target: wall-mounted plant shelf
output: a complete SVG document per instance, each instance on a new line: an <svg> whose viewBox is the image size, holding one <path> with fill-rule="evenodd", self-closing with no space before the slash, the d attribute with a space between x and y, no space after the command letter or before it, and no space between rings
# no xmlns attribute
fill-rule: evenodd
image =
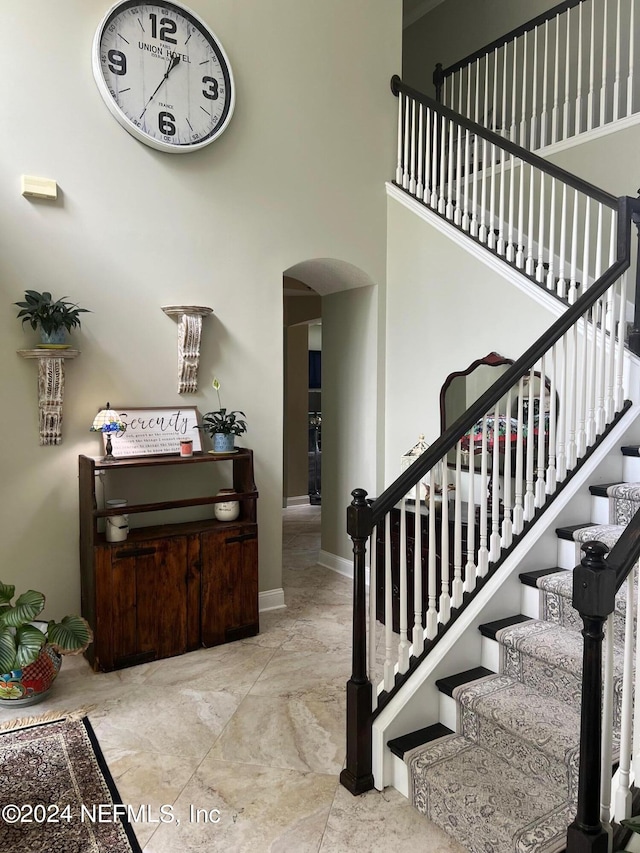
<svg viewBox="0 0 640 853"><path fill-rule="evenodd" d="M73 349L38 348L26 350L17 350L19 356L29 359L38 359L38 396L40 445L57 445L61 443L62 410L64 389L64 360L75 358L80 355L80 351Z"/></svg>
<svg viewBox="0 0 640 853"><path fill-rule="evenodd" d="M202 326L202 318L213 312L212 308L201 306L179 305L162 306L163 313L178 319L178 393L195 393L197 388Z"/></svg>

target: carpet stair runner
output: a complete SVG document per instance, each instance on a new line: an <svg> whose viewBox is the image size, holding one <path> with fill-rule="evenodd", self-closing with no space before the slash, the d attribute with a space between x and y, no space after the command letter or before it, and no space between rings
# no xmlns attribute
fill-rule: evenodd
<svg viewBox="0 0 640 853"><path fill-rule="evenodd" d="M441 724L390 741L389 748L410 766L410 797L415 807L474 853L555 853L565 849L567 828L575 816L578 777L581 677L583 647L582 622L571 604L573 571L557 567L521 574L522 583L539 588L539 619L518 615L479 627L483 636L499 645L499 673L480 667L435 682L442 693L456 702L456 733ZM594 539L612 546L640 504L640 482L593 487L591 493L608 500L609 524L584 524L558 530L559 539L579 544ZM614 623L614 757L617 762L622 684L624 621L627 588L624 584L617 596Z"/></svg>

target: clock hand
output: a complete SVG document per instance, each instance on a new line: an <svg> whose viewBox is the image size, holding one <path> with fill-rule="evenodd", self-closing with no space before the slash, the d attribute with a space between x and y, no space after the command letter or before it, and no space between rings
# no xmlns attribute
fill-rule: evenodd
<svg viewBox="0 0 640 853"><path fill-rule="evenodd" d="M180 55L174 54L171 58L169 65L162 79L152 94L147 101L143 110L140 116L141 120L149 104L155 96L158 91L163 84L167 79L171 71L179 64L180 60Z"/></svg>

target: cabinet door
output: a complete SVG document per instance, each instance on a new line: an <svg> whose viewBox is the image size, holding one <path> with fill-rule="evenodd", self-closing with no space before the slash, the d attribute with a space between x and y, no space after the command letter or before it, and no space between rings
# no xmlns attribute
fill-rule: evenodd
<svg viewBox="0 0 640 853"><path fill-rule="evenodd" d="M259 629L258 618L258 557L257 524L244 524L224 528L202 534L202 575L201 579L202 601L201 623L202 629L202 642L204 646L211 646L257 634Z"/></svg>
<svg viewBox="0 0 640 853"><path fill-rule="evenodd" d="M113 599L113 662L115 667L177 655L187 651L187 538L183 536L154 540L113 549L111 562Z"/></svg>

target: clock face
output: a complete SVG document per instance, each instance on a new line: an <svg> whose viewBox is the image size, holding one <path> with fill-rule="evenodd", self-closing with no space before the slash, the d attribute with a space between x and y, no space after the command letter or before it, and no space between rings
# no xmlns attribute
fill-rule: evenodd
<svg viewBox="0 0 640 853"><path fill-rule="evenodd" d="M174 3L144 3L127 0L112 7L97 30L93 47L93 71L99 90L113 115L136 138L159 150L181 153L198 149L210 143L224 131L232 115L235 99L235 91L231 69L222 46L207 25L191 11Z"/></svg>

